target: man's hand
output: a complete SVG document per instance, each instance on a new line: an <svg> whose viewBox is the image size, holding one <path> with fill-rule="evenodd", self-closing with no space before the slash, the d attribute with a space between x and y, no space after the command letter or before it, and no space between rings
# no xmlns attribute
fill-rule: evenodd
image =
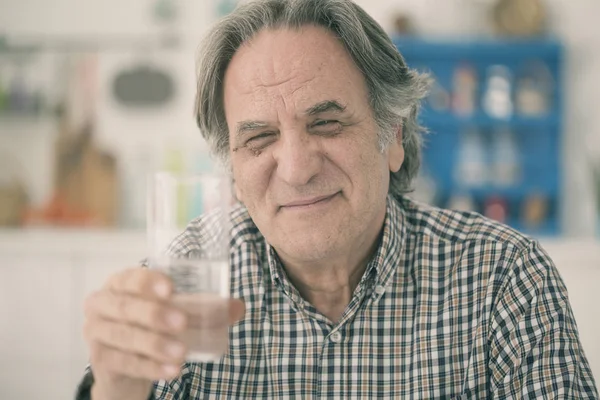
<svg viewBox="0 0 600 400"><path fill-rule="evenodd" d="M93 400L115 400L119 399L146 400L150 393L153 381L161 379L172 379L178 375L187 350L178 337L186 328L188 316L170 302L173 291L173 284L167 276L155 270L137 267L113 275L101 290L90 295L85 301L85 317L84 335L88 344L95 381L92 393ZM245 310L244 304L240 300L230 299L230 320L232 324L243 317Z"/></svg>

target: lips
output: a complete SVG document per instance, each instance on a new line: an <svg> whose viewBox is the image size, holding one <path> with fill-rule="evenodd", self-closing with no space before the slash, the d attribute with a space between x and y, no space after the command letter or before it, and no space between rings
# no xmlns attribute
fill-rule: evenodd
<svg viewBox="0 0 600 400"><path fill-rule="evenodd" d="M336 192L336 193L328 195L313 197L295 200L281 205L282 208L305 207L329 200L338 194L340 192Z"/></svg>

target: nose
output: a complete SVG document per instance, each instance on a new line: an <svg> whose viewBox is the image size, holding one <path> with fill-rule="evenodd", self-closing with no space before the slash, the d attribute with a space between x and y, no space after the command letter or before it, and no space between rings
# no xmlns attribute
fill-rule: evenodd
<svg viewBox="0 0 600 400"><path fill-rule="evenodd" d="M288 131L283 133L277 147L273 153L277 166L276 171L277 177L289 185L296 187L308 184L314 176L318 174L322 167L322 155L316 138L306 132Z"/></svg>

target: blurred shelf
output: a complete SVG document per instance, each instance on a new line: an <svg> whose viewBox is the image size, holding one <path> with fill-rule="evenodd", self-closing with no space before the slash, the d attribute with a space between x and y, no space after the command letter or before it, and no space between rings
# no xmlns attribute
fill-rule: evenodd
<svg viewBox="0 0 600 400"><path fill-rule="evenodd" d="M554 114L536 117L521 116L517 115L507 119L500 119L491 117L483 113L478 113L471 116L461 116L446 112L437 112L430 110L424 110L423 118L429 126L436 128L452 125L453 127L460 126L477 126L482 128L507 127L515 129L523 128L550 129L554 128L561 123L560 118Z"/></svg>
<svg viewBox="0 0 600 400"><path fill-rule="evenodd" d="M562 69L563 45L557 38L541 37L530 39L478 38L459 40L395 37L393 41L410 67L429 73L436 81L439 96L425 100L420 122L432 133L426 137L423 152L423 172L435 185L436 205L446 207L456 194L468 194L475 203L476 210L483 214L487 197L500 197L508 204L508 225L536 237L561 235L563 206L561 200L563 117ZM541 106L530 109L544 110L543 114L535 116L525 115L526 108L518 100L517 89L520 77L531 76L533 64L538 67L550 83L540 96L545 96ZM474 186L456 177L471 169L486 169L482 176L493 178L495 165L502 169L502 158L506 156L511 163L507 168L516 168L520 175L518 182L510 186L487 184ZM548 207L545 223L533 230L519 224L518 219L526 201L532 195L543 195ZM495 86L504 87L505 103L502 110L512 116L504 119L492 117L486 112L489 108L490 71L501 66L503 78L496 79ZM472 114L463 116L454 112L457 89L461 82L470 90L469 108L475 108Z"/></svg>

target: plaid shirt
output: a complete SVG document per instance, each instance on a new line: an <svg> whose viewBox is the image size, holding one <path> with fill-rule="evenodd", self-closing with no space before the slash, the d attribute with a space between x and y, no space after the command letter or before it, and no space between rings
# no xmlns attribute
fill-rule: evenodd
<svg viewBox="0 0 600 400"><path fill-rule="evenodd" d="M537 242L477 214L448 211L422 205L405 198L388 198L387 213L380 244L340 321L332 323L303 298L287 277L274 251L265 241L243 207L234 211L231 294L244 300L247 308L246 318L230 328L229 352L218 363L184 364L180 378L172 381L155 383L155 398L163 400L268 398L295 399L327 398L488 399L529 398L598 399L597 389L579 340L575 321L568 301L566 288L551 260ZM175 247L181 252L197 251L207 234L204 222L191 225Z"/></svg>

